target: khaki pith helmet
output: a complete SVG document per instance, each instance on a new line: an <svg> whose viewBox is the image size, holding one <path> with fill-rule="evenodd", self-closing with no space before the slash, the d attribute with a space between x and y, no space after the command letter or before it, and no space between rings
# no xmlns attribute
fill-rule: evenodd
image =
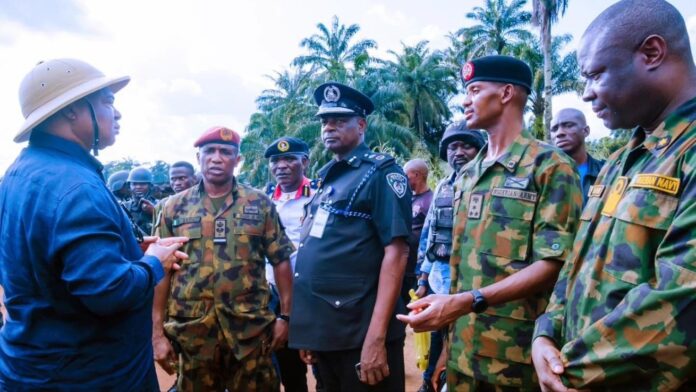
<svg viewBox="0 0 696 392"><path fill-rule="evenodd" d="M19 91L19 98L21 107L25 120L14 139L18 143L28 140L33 128L66 106L82 98L103 88L108 87L115 93L125 86L130 80L129 76L113 77L106 77L101 71L82 61L74 59L55 59L38 63L22 80Z"/></svg>

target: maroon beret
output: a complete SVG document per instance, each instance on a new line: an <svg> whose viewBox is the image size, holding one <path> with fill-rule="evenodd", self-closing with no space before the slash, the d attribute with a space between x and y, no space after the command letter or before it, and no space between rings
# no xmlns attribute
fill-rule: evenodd
<svg viewBox="0 0 696 392"><path fill-rule="evenodd" d="M203 133L194 143L194 147L200 147L206 144L213 143L217 143L233 145L239 147L240 141L240 137L238 133L228 128L220 126L214 126Z"/></svg>

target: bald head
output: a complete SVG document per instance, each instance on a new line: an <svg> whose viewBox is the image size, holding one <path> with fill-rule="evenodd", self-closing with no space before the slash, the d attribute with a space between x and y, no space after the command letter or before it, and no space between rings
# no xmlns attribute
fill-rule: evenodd
<svg viewBox="0 0 696 392"><path fill-rule="evenodd" d="M551 122L550 134L551 140L555 146L561 149L576 160L580 164L586 160L586 155L585 139L588 135L589 131L584 114L579 110L572 108L565 108L556 113Z"/></svg>
<svg viewBox="0 0 696 392"><path fill-rule="evenodd" d="M422 159L414 159L407 162L404 166L404 170L408 178L411 188L415 194L419 194L427 190L427 180L429 171L427 163Z"/></svg>
<svg viewBox="0 0 696 392"><path fill-rule="evenodd" d="M688 35L684 20L677 10L664 0L623 0L609 7L592 22L582 37L578 50L578 62L586 83L583 100L592 103L592 109L609 129L642 127L648 132L657 127L667 115L696 94L696 68L693 62Z"/></svg>
<svg viewBox="0 0 696 392"><path fill-rule="evenodd" d="M682 16L674 6L663 0L624 0L616 3L605 10L592 22L583 35L583 40L589 37L602 40L606 44L622 51L632 51L640 46L645 39L652 35L658 35L666 41L670 50L669 55L677 57L684 61L693 62L689 38L685 22Z"/></svg>

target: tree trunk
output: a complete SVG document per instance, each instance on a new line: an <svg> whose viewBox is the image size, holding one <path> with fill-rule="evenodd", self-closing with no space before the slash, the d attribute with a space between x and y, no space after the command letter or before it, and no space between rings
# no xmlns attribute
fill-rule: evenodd
<svg viewBox="0 0 696 392"><path fill-rule="evenodd" d="M546 20L546 23L542 23L542 32L541 36L542 40L544 63L544 133L546 141L550 141L550 126L552 119L552 86L553 82L552 75L551 43L551 25L550 20Z"/></svg>

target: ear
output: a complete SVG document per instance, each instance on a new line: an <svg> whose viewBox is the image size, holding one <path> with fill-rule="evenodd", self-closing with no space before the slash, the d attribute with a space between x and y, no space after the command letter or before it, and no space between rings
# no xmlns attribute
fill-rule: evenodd
<svg viewBox="0 0 696 392"><path fill-rule="evenodd" d="M196 160L199 164L200 165L202 166L200 159L200 148L196 153Z"/></svg>
<svg viewBox="0 0 696 392"><path fill-rule="evenodd" d="M68 105L62 109L60 111L60 115L64 118L70 122L72 122L76 120L78 116L78 111L77 102L75 102Z"/></svg>
<svg viewBox="0 0 696 392"><path fill-rule="evenodd" d="M589 137L590 132L590 128L587 124L583 129L583 134L585 139L588 135Z"/></svg>
<svg viewBox="0 0 696 392"><path fill-rule="evenodd" d="M500 95L500 99L502 104L506 104L510 102L512 100L516 93L514 86L511 84L506 84L501 87L499 91Z"/></svg>
<svg viewBox="0 0 696 392"><path fill-rule="evenodd" d="M301 162L301 164L302 162L303 172L307 170L309 164L309 160L306 156L302 156Z"/></svg>
<svg viewBox="0 0 696 392"><path fill-rule="evenodd" d="M646 38L643 41L636 51L648 71L656 70L664 61L667 55L667 45L663 37L656 35L651 35Z"/></svg>
<svg viewBox="0 0 696 392"><path fill-rule="evenodd" d="M361 135L364 135L365 132L367 127L367 122L365 118L363 117L358 117L358 122L359 130Z"/></svg>

